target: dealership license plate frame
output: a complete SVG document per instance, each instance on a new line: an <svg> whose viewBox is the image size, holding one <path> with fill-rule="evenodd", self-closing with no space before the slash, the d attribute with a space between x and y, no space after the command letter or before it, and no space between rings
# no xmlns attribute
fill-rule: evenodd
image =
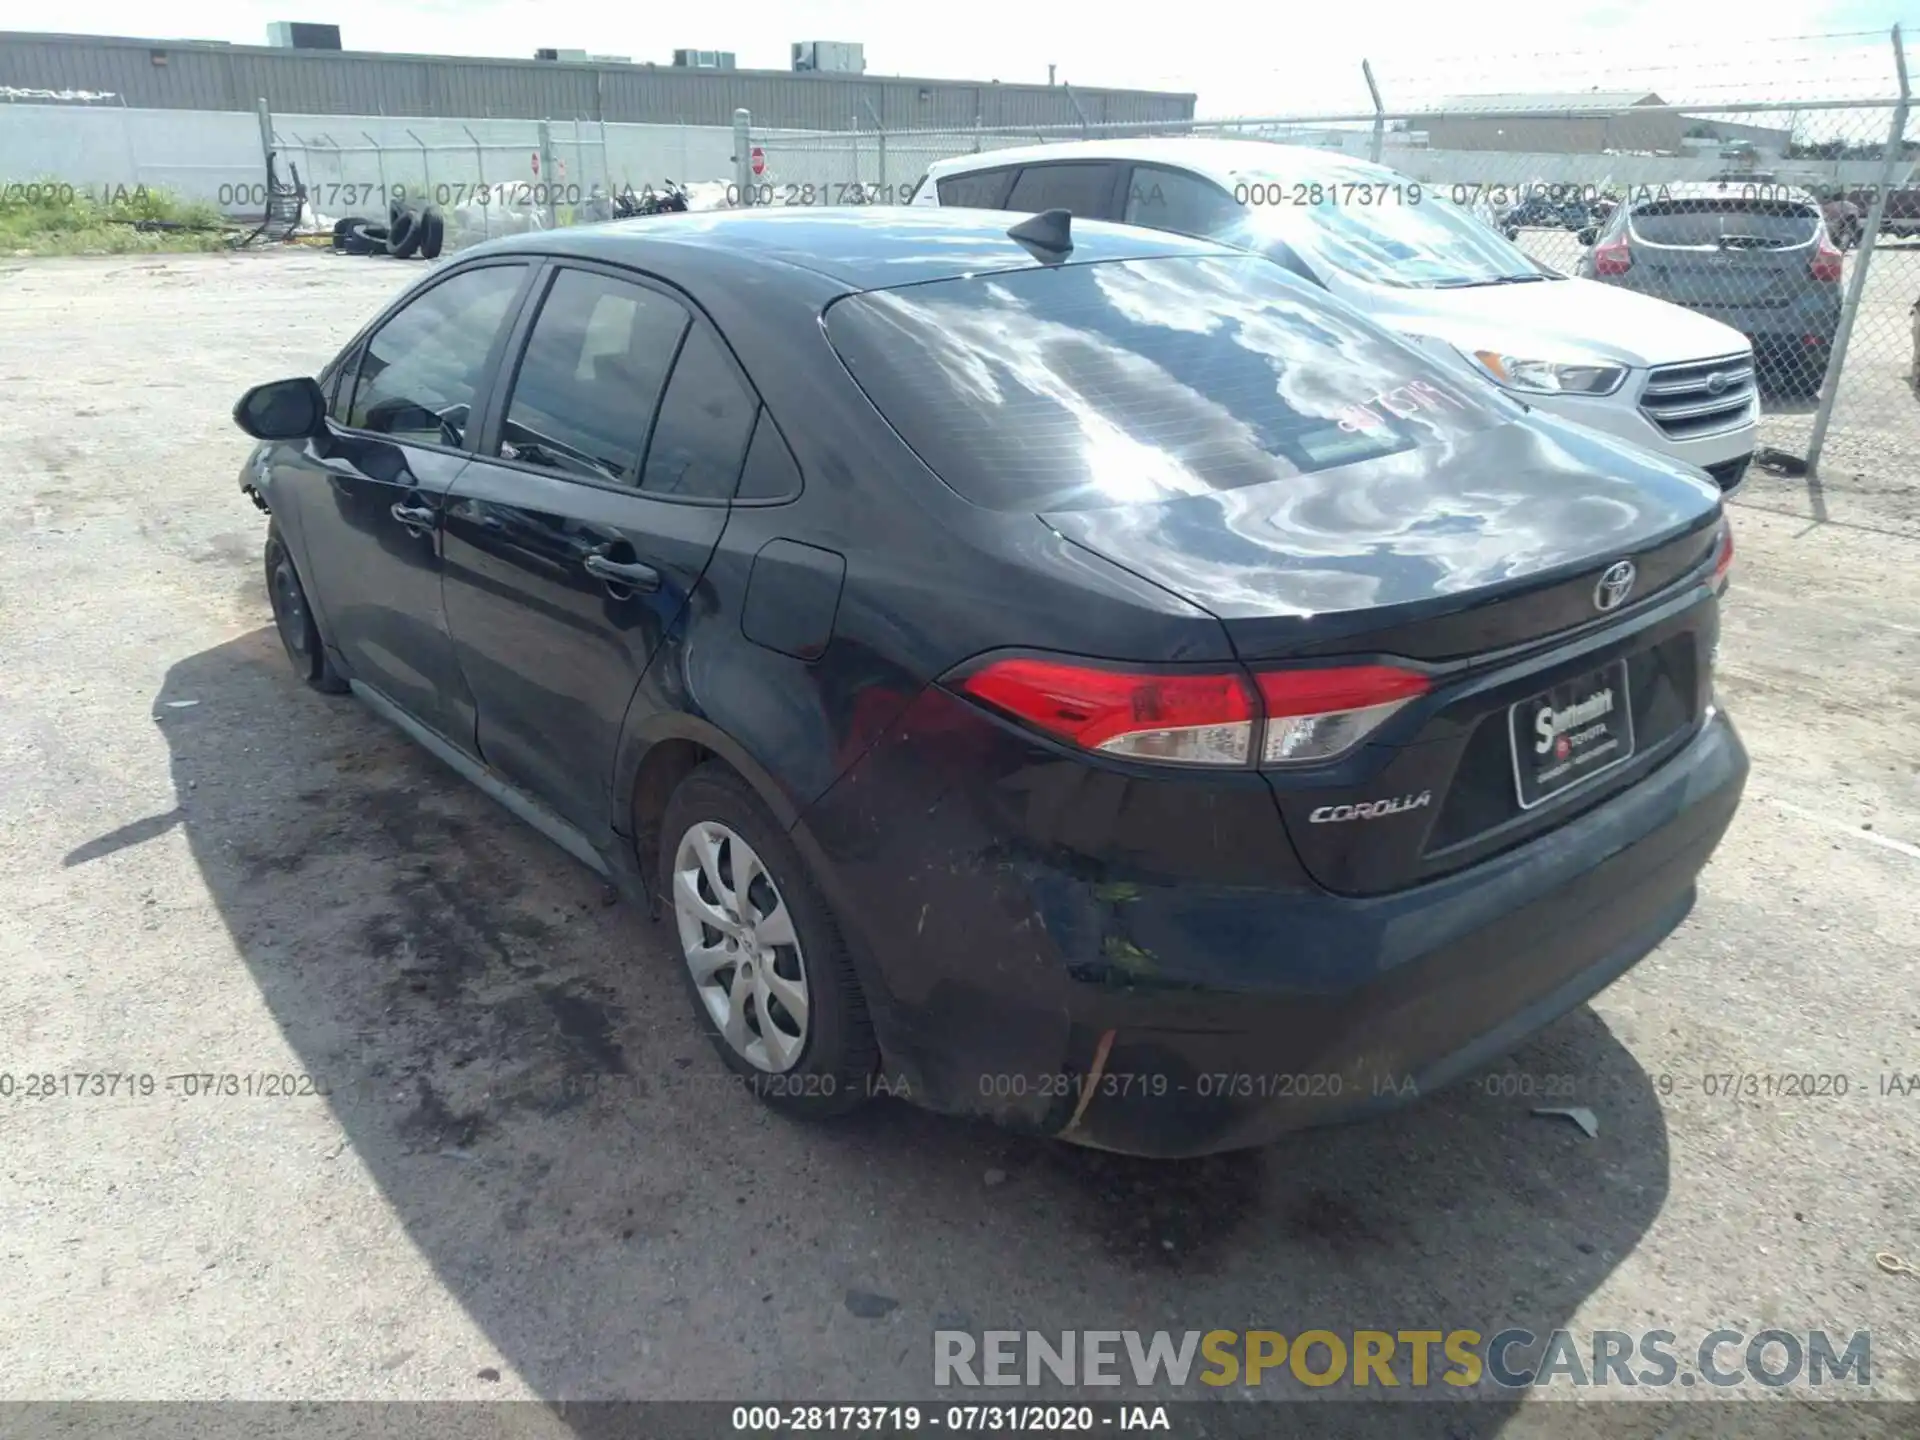
<svg viewBox="0 0 1920 1440"><path fill-rule="evenodd" d="M1517 805L1523 812L1535 810L1585 786L1631 761L1637 753L1627 662L1623 657L1535 692L1509 706L1507 717L1508 738ZM1621 703L1606 717L1625 742L1620 753L1602 765L1552 789L1541 791L1535 775L1533 798L1529 799L1528 778L1522 767L1523 733L1529 737L1534 733L1530 724L1522 731L1521 715L1534 716L1542 703L1568 704L1596 692L1610 681L1616 687ZM1563 692L1567 692L1566 700L1555 700Z"/></svg>

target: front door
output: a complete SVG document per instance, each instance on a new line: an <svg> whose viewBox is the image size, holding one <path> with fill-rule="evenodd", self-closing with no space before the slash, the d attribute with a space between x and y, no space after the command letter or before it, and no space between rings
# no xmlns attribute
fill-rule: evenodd
<svg viewBox="0 0 1920 1440"><path fill-rule="evenodd" d="M464 269L419 294L386 320L342 369L326 441L307 445L292 466L312 592L350 677L384 694L423 723L464 748L472 749L473 706L447 634L441 601L441 511L448 491L469 460L467 429L530 265L519 263Z"/></svg>
<svg viewBox="0 0 1920 1440"><path fill-rule="evenodd" d="M551 269L537 313L519 327L526 337L484 450L454 483L446 505L444 599L456 653L476 702L479 751L489 767L592 836L613 819L609 793L617 744L628 705L651 658L692 597L724 527L758 411L758 401L717 332L672 293L625 273L568 264Z"/></svg>

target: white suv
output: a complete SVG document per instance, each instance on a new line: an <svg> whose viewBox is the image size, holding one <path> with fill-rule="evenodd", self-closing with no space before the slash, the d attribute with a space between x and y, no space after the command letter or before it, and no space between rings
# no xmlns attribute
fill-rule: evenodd
<svg viewBox="0 0 1920 1440"><path fill-rule="evenodd" d="M1740 484L1755 446L1758 404L1751 345L1739 331L1670 303L1549 270L1439 192L1394 171L1334 153L1257 141L1178 138L1069 142L974 153L934 163L910 203L1029 212L1061 207L1080 217L1118 221L1220 240L1260 253L1345 300L1440 358L1551 412L1700 467L1726 491Z"/></svg>

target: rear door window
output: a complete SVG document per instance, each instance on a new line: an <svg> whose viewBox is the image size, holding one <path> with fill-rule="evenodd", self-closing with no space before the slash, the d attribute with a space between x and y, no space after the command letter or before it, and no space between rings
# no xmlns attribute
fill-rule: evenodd
<svg viewBox="0 0 1920 1440"><path fill-rule="evenodd" d="M1017 167L1004 167L945 177L935 183L940 204L945 207L1002 209L1017 173Z"/></svg>
<svg viewBox="0 0 1920 1440"><path fill-rule="evenodd" d="M541 306L516 375L499 444L500 458L604 482L635 484L650 428L689 317L684 307L655 290L597 273L565 268L558 273Z"/></svg>
<svg viewBox="0 0 1920 1440"><path fill-rule="evenodd" d="M1519 414L1488 387L1467 388L1386 329L1260 257L1220 255L1061 266L936 282L846 297L827 310L829 338L876 407L936 474L971 502L994 509L1043 511L1138 503L1245 486L1431 446L1450 446Z"/></svg>
<svg viewBox="0 0 1920 1440"><path fill-rule="evenodd" d="M1063 162L1027 166L1021 173L1008 196L1004 209L1034 213L1055 208L1067 209L1074 216L1093 219L1112 219L1112 192L1118 166L1108 162Z"/></svg>
<svg viewBox="0 0 1920 1440"><path fill-rule="evenodd" d="M1635 238L1657 246L1775 249L1806 245L1814 239L1820 216L1811 206L1798 203L1732 198L1666 199L1637 207L1630 222Z"/></svg>

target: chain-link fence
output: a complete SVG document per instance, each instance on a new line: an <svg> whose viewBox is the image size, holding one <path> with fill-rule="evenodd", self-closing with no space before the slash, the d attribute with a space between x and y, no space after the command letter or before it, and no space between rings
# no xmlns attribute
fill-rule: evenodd
<svg viewBox="0 0 1920 1440"><path fill-rule="evenodd" d="M274 129L274 143L283 179L296 167L305 190L312 223L324 230L338 221L358 218L384 225L392 204L438 207L445 216L448 248L456 248L497 236L611 218L614 183L604 125L578 120L433 122L402 129L403 138L366 132Z"/></svg>
<svg viewBox="0 0 1920 1440"><path fill-rule="evenodd" d="M1272 141L1272 158L1236 161L1254 173L1232 198L1260 229L1309 237L1309 249L1343 269L1383 284L1457 290L1462 330L1477 312L1501 318L1497 330L1558 326L1565 356L1512 357L1522 360L1580 359L1579 334L1512 285L1535 267L1596 282L1621 293L1593 325L1637 357L1630 382L1606 364L1550 366L1546 382L1570 388L1637 385L1640 412L1670 440L1706 440L1739 428L1758 406L1760 458L1789 471L1825 463L1856 472L1894 464L1920 472L1920 413L1913 370L1920 334L1920 185L1910 184L1920 146L1907 139L1906 74L1896 38L1881 95L1666 103L1652 90L1495 97L1396 113L1375 101L1371 113L1219 119L1156 125L753 136L764 170L739 198L770 205L906 204L933 162L1021 147L1087 140L1183 136ZM1141 220L1139 182L1129 187L1121 144L1110 187L1090 200L1085 174L1058 170L1060 196L1011 179L990 204L1025 209L1056 203L1104 218ZM1326 162L1279 146L1308 147L1386 166L1394 177L1359 173L1325 184ZM1726 361L1751 345L1755 363L1684 367L1682 361ZM980 203L981 187L952 187L959 203ZM1200 228L1188 225L1169 210L1166 228Z"/></svg>

